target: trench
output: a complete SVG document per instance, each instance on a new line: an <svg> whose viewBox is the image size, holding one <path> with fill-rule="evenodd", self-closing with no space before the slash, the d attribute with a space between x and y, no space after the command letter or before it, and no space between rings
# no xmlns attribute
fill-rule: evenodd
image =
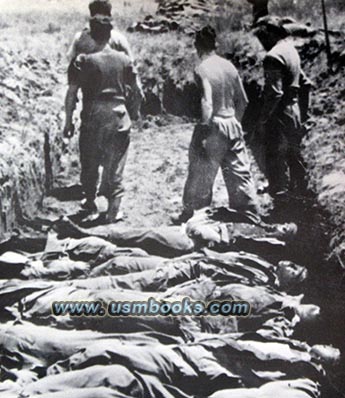
<svg viewBox="0 0 345 398"><path fill-rule="evenodd" d="M306 267L308 271L308 278L296 289L292 288L291 294L304 293L304 303L318 305L321 309L321 317L316 321L296 327L293 337L302 341L307 341L310 345L323 343L334 346L344 352L345 348L344 334L345 326L344 310L345 306L344 272L336 261L327 259L332 226L329 220L329 215L321 209L313 196L297 198L291 195L286 200L275 207L270 216L270 222L275 223L293 222L297 224L298 230L297 236L291 244L275 258L275 260L288 259ZM343 362L327 370L327 378L322 386L322 397L331 398L337 398L344 397L345 385L345 366ZM47 227L48 221L34 219L26 223L27 249L31 251L40 250L42 244L37 239L37 235L44 225ZM76 189L68 191L64 186L55 190L54 195L64 201L68 199L75 204L75 200L79 198L80 193L76 193ZM48 219L53 219L57 214L50 214L49 207L45 213ZM256 253L272 261L272 256L267 253ZM62 206L66 209L66 202L61 202ZM2 251L5 251L6 247L2 247Z"/></svg>
<svg viewBox="0 0 345 398"><path fill-rule="evenodd" d="M307 198L296 198L291 196L281 207L273 211L272 222L295 222L298 227L296 238L287 251L287 257L298 264L304 265L308 271L308 276L299 289L304 295L305 303L312 303L319 306L321 310L321 316L317 321L297 326L294 335L297 339L313 344L321 341L326 344L339 348L344 354L345 346L344 334L345 328L345 308L344 271L337 260L329 257L331 233L333 227L328 213L320 207L315 197L311 196ZM328 381L325 385L322 396L329 397L343 397L345 390L345 361L343 360L333 369L328 370Z"/></svg>
<svg viewBox="0 0 345 398"><path fill-rule="evenodd" d="M331 235L333 227L330 221L330 216L322 209L314 196L299 198L290 196L272 212L270 221L279 223L292 222L296 223L298 227L298 232L294 242L287 247L285 251L280 254L282 259L288 259L306 267L308 271L308 277L298 289L293 289L288 293L295 294L304 293L304 303L317 304L321 309L321 317L316 321L296 327L293 337L309 344L328 344L340 349L342 353L345 352L345 284L344 271L334 258L328 259ZM46 220L33 218L25 223L22 227L28 237L27 246L19 249L31 252L38 252L42 250L44 242L37 239L43 229L49 227L51 220L57 217L59 211L64 212L79 205L80 193L76 190L67 192L64 186L60 186L53 194L57 197L63 192L67 193L70 204L66 204L66 197L59 196L61 200L58 211L51 211L48 205L44 210ZM180 116L197 117L196 109L185 105L190 102L196 104L195 90L192 85L187 87L183 90L175 90L172 83L168 82L164 88L162 104L155 96L153 103L145 105L148 110L147 114L159 114L163 108L169 113ZM343 360L339 364L327 370L327 379L322 386L322 397L329 398L337 398L344 397L345 385L345 364ZM251 99L244 122L245 129L250 132L253 127L252 122L254 120L253 113L258 111L258 104L256 97L258 91L256 86L252 84L246 87ZM51 157L53 156L51 146L46 137L44 149L46 173L46 191L51 190L54 180ZM0 252L4 252L9 248L2 244ZM70 179L66 174L63 184ZM190 111L189 115L184 114L186 109ZM16 246L11 246L11 250L15 250ZM266 253L257 253L264 257Z"/></svg>

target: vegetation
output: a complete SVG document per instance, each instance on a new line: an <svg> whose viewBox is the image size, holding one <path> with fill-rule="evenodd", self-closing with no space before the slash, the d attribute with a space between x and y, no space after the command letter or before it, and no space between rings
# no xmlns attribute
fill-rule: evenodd
<svg viewBox="0 0 345 398"><path fill-rule="evenodd" d="M33 2L28 0L12 0L10 3L0 0L0 45L2 56L0 60L0 76L3 82L0 89L0 99L4 100L4 111L0 117L1 131L1 157L3 161L0 170L1 178L14 179L14 175L22 175L20 186L25 187L23 197L32 196L32 192L39 192L38 201L42 198L44 180L44 134L49 134L53 151L52 167L56 176L59 162L72 171L77 181L76 138L72 139L67 148L62 143L60 134L63 120L63 99L66 77L66 50L75 33L86 25L88 13L87 2L82 0L42 0ZM129 222L156 225L167 220L167 214L179 204L187 166L187 150L192 128L190 124L181 124L172 119L170 124L158 117L152 117L143 123L144 131L133 133L133 147L128 164L126 181L130 192L127 198L127 208L132 214ZM304 58L305 68L316 85L313 98L313 113L312 126L305 143L305 152L310 174L312 188L320 194L320 199L331 212L340 231L334 241L337 248L344 242L343 235L345 214L337 196L344 195L345 187L328 194L334 187L327 190L328 176L334 172L345 173L343 157L344 151L340 125L343 93L343 73L331 78L328 74L325 55L323 51L313 55L307 54ZM145 87L161 98L166 88L165 96L184 95L183 89L192 79L196 55L193 48L193 38L176 32L159 35L150 35L137 32L127 34L137 60L139 70ZM252 18L250 4L243 0L219 0L219 13L206 16L203 21L212 23L219 32L219 51L231 57L241 69L241 76L259 81L262 75L259 61L263 53L261 47L249 30ZM273 13L291 16L303 22L309 22L314 26L322 28L321 2L313 0L271 0L270 8ZM153 0L129 0L113 2L114 20L117 28L124 31L135 21L155 12L158 3ZM330 30L343 31L345 6L343 0L326 0ZM25 159L24 164L34 163L39 176L31 186L26 176L29 172L18 163L18 158ZM339 54L343 50L342 37L337 41L332 37L333 51ZM225 193L218 203L224 203ZM339 94L334 97L334 86ZM142 199L139 207L137 203L138 197ZM174 84L166 86L167 80ZM330 157L321 155L330 152ZM332 145L335 138L338 145ZM190 106L187 100L185 108Z"/></svg>

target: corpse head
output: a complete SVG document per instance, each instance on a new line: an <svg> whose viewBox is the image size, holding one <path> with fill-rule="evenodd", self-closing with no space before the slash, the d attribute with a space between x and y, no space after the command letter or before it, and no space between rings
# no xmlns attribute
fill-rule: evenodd
<svg viewBox="0 0 345 398"><path fill-rule="evenodd" d="M309 323L314 322L320 318L320 307L316 305L310 304L301 304L296 307L297 316L298 315L299 316L302 323Z"/></svg>
<svg viewBox="0 0 345 398"><path fill-rule="evenodd" d="M294 239L298 231L298 226L294 223L287 223L283 224L274 224L267 229L272 231L270 232L274 232L274 236L281 239L285 241L290 241Z"/></svg>
<svg viewBox="0 0 345 398"><path fill-rule="evenodd" d="M290 261L280 261L277 268L276 272L279 282L280 287L286 290L294 286L299 283L303 282L306 278L308 273L306 268L302 266L296 264Z"/></svg>
<svg viewBox="0 0 345 398"><path fill-rule="evenodd" d="M216 224L212 225L204 223L196 223L188 222L186 226L186 232L189 238L193 241L196 248L207 247L211 248L218 244L220 244L222 240L219 228Z"/></svg>
<svg viewBox="0 0 345 398"><path fill-rule="evenodd" d="M310 353L312 357L320 361L321 363L329 365L334 365L340 362L341 357L341 353L340 350L331 346L325 345L314 345L311 349Z"/></svg>

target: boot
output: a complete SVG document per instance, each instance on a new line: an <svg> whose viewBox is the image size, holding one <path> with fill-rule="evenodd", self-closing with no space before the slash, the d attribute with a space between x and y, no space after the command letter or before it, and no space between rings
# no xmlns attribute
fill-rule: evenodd
<svg viewBox="0 0 345 398"><path fill-rule="evenodd" d="M108 200L109 204L108 203L107 218L107 222L110 223L115 223L122 219L122 215L120 211L119 210L122 198L120 197L114 197L116 198L111 198Z"/></svg>
<svg viewBox="0 0 345 398"><path fill-rule="evenodd" d="M81 208L91 214L97 212L97 208L96 204L94 200L85 198L81 202Z"/></svg>
<svg viewBox="0 0 345 398"><path fill-rule="evenodd" d="M178 215L175 215L171 217L171 221L173 225L180 225L186 223L189 219L193 217L194 211L189 209L183 209L182 213Z"/></svg>

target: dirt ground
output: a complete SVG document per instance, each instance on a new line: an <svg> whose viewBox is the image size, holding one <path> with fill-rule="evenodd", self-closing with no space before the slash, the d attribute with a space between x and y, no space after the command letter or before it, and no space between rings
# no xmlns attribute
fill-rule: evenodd
<svg viewBox="0 0 345 398"><path fill-rule="evenodd" d="M187 177L188 165L188 150L195 123L171 116L149 117L135 124L131 134L131 143L124 175L125 194L121 206L124 216L125 225L142 226L157 226L171 223L170 217L182 210L182 197L184 184ZM62 166L60 171L55 180L53 192L45 197L41 217L47 216L51 219L78 211L81 197L75 194L78 190L79 178L78 137L74 136L71 140L66 140L61 160ZM220 170L215 183L213 202L214 206L228 206L228 197ZM257 167L253 157L251 157L253 173L256 177L256 184L259 188L264 179ZM271 198L265 194L260 196L262 208L267 210L271 205ZM107 205L105 198L101 197L96 200L100 210L104 210ZM62 198L63 202L58 200Z"/></svg>
<svg viewBox="0 0 345 398"><path fill-rule="evenodd" d="M70 7L70 2L49 1L46 19L42 25L38 21L47 2L42 0L34 4L15 0L7 9L8 16L0 19L0 47L2 51L0 76L5 83L0 85L0 95L5 98L5 113L0 118L2 148L0 168L1 183L4 175L7 179L19 179L22 206L39 210L27 225L41 229L62 215L73 215L79 211L81 196L79 181L78 136L62 142L61 133L63 118L63 95L65 88L66 61L63 55L73 35L85 22L85 2L74 1L71 15L67 15L65 7ZM345 352L344 334L345 330L345 278L341 264L345 251L345 233L343 196L345 192L344 133L344 68L341 63L342 42L340 36L334 36L332 43L337 62L332 73L328 73L323 45L314 48L320 53L305 55L304 62L308 74L314 82L310 128L305 140L304 154L308 165L309 180L314 196L303 201L292 197L273 215L279 222L294 221L299 225L299 235L290 257L308 268L310 278L302 288L306 302L321 305L322 319L316 324L310 324L295 333L303 341L330 343ZM125 218L121 225L154 227L169 224L171 216L181 211L181 200L188 167L188 149L194 125L193 120L176 116L165 115L145 117L133 127L130 150L124 176L125 194L122 205ZM152 77L159 80L166 71L174 68L169 59L176 53L179 60L190 46L191 39L187 38L185 48L178 40L181 36L143 36L136 33L128 35L138 57L139 68L146 84ZM116 13L120 28L124 30L128 23L155 9L154 0L138 1L121 3ZM228 44L229 53L239 50L240 56L247 60L247 52L254 49L241 47L243 42L236 39L240 36L247 40L250 34L241 30L234 33L222 32L223 47ZM50 136L53 166L52 189L44 194L44 133ZM228 205L227 194L220 173L214 188L214 206ZM344 392L344 363L329 374L329 378L340 392ZM274 10L282 14L290 13L292 1L273 1ZM335 7L331 11L331 27L341 30L340 15ZM252 167L258 189L264 181L252 157ZM261 195L262 208L268 210L273 206L269 195ZM186 66L186 60L179 63L173 73L178 77ZM320 15L315 7L310 16L314 22L320 23ZM301 11L311 2L305 1L296 15L302 16ZM240 73L252 74L247 63ZM163 52L160 41L167 39L167 45ZM101 210L105 208L104 200L98 199ZM329 260L331 241L334 254ZM191 63L186 75L191 76L192 67ZM243 20L247 23L251 17L249 13ZM6 4L0 0L0 11ZM241 12L250 10L242 7ZM196 55L191 54L189 61ZM29 166L33 160L34 167Z"/></svg>

